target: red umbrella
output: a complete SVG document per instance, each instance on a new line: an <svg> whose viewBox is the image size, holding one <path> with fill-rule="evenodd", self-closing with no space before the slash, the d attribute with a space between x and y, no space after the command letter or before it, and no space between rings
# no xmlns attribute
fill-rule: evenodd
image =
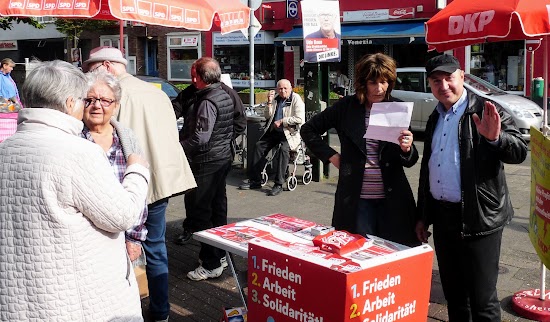
<svg viewBox="0 0 550 322"><path fill-rule="evenodd" d="M19 17L32 16L50 16L64 18L88 18L106 20L124 20L140 22L148 24L196 30L210 30L215 16L219 19L221 32L225 33L248 28L250 19L250 9L242 4L240 0L151 0L147 1L127 0L1 0L0 16L15 16Z"/></svg>
<svg viewBox="0 0 550 322"><path fill-rule="evenodd" d="M451 49L489 41L502 41L532 39L539 39L544 37L544 79L548 82L548 41L547 37L550 33L550 0L483 0L479 1L465 0L454 0L425 23L426 41L430 50L436 50L440 52ZM547 86L545 86L543 102L544 128L546 129L547 119L546 115L547 101Z"/></svg>
<svg viewBox="0 0 550 322"><path fill-rule="evenodd" d="M549 14L550 0L484 0L480 1L462 0L454 0L445 8L431 18L426 24L426 41L431 48L441 52L450 49L487 41L499 41L518 40L542 36L550 34Z"/></svg>

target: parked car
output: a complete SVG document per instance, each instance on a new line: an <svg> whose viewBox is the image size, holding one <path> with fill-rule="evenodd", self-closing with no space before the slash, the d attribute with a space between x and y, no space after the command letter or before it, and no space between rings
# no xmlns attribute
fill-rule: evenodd
<svg viewBox="0 0 550 322"><path fill-rule="evenodd" d="M158 86L168 95L171 100L177 97L177 96L181 90L179 89L173 84L166 80L162 78L151 76L135 76L138 78L142 80L147 82L152 83Z"/></svg>
<svg viewBox="0 0 550 322"><path fill-rule="evenodd" d="M465 80L464 87L469 90L481 96L500 104L513 118L517 126L526 140L530 140L530 136L529 131L531 126L541 129L542 121L542 109L534 102L524 97L507 93L490 83L470 74L465 74ZM415 131L424 131L429 117L438 102L431 92L424 67L408 67L397 69L397 83L395 88L392 92L392 96L407 102L414 102L414 105L411 122L411 128Z"/></svg>

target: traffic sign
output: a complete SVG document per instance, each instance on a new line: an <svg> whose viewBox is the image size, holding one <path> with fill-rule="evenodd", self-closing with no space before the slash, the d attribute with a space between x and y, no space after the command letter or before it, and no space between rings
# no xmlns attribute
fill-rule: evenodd
<svg viewBox="0 0 550 322"><path fill-rule="evenodd" d="M298 16L298 0L287 0L287 18L297 18Z"/></svg>

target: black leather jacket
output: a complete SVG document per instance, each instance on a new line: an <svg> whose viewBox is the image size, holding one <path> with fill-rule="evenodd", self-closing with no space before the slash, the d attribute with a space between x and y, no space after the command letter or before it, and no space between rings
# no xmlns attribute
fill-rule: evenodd
<svg viewBox="0 0 550 322"><path fill-rule="evenodd" d="M473 93L467 91L468 99L468 105L459 123L459 147L461 163L462 214L463 236L472 236L489 234L503 228L511 219L513 215L513 210L505 178L504 163L519 164L525 160L527 153L527 146L510 115L499 105L494 102L501 117L501 123L500 142L498 146L494 146L478 133L472 116L475 112L481 119L485 100ZM434 200L431 195L429 183L429 169L428 164L431 154L432 137L439 117L438 111L434 110L429 119L426 128L423 157L420 174L418 193L417 215L428 227L433 221L433 217L439 215L432 210Z"/></svg>

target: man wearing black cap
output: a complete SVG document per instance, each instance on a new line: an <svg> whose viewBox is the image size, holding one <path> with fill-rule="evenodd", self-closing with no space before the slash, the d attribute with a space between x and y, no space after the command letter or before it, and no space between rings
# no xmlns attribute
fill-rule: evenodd
<svg viewBox="0 0 550 322"><path fill-rule="evenodd" d="M517 164L523 162L527 154L527 146L510 115L500 106L466 90L464 86L464 72L455 56L441 55L428 60L426 67L429 83L433 94L439 101L426 126L424 150L419 182L417 237L423 242L428 242L428 225L433 224L434 242L444 294L448 304L449 322L478 321L501 321L500 305L496 290L502 231L514 214L506 182L503 163Z"/></svg>

